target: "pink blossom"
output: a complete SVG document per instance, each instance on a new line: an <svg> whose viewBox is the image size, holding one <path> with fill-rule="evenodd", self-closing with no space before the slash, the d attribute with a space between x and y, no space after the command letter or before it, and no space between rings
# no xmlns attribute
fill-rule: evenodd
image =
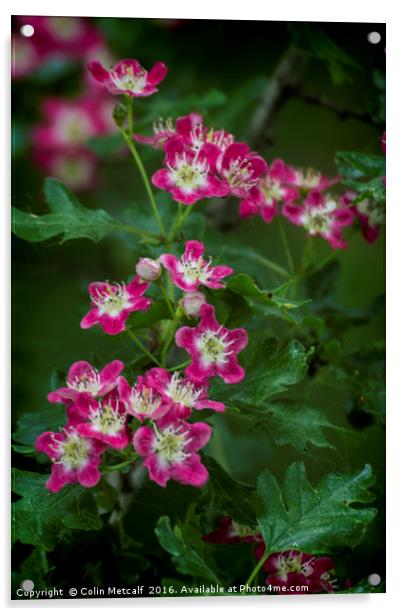
<svg viewBox="0 0 402 616"><path fill-rule="evenodd" d="M92 97L82 97L75 100L70 100L58 98L47 98L42 105L42 115L45 120L32 131L32 138L34 147L48 149L84 146L91 137L107 134L114 128L108 114L104 112L105 101L100 101Z"/></svg>
<svg viewBox="0 0 402 616"><path fill-rule="evenodd" d="M100 372L86 361L76 361L69 369L66 381L66 386L49 393L48 398L49 402L54 403L64 403L76 400L81 397L88 398L92 398L101 397L109 393L117 387L117 377L124 368L124 364L119 360L114 360L106 365Z"/></svg>
<svg viewBox="0 0 402 616"><path fill-rule="evenodd" d="M187 316L194 318L199 317L200 313L201 306L207 302L204 293L197 291L193 291L184 294L182 301L184 311Z"/></svg>
<svg viewBox="0 0 402 616"><path fill-rule="evenodd" d="M46 485L51 492L59 492L65 485L77 482L86 488L90 488L97 484L101 476L98 468L101 460L101 455L106 447L96 440L79 436L75 426L71 425L59 433L45 432L38 436L35 443L36 450L47 454L52 463L51 475Z"/></svg>
<svg viewBox="0 0 402 616"><path fill-rule="evenodd" d="M208 197L222 197L227 195L228 191L223 182L215 175L211 171L210 165L205 155L201 152L193 153L187 150L181 140L174 138L165 144L166 159L165 160L166 168L156 171L152 177L152 181L155 186L171 193L174 200L185 205L190 205L201 199Z"/></svg>
<svg viewBox="0 0 402 616"><path fill-rule="evenodd" d="M268 573L266 580L266 584L276 586L286 586L289 588L281 593L284 594L297 594L303 591L290 590L290 586L307 586L309 595L322 592L334 592L337 587L337 580L335 576L335 565L331 558L324 556L318 557L295 550L289 550L282 552L274 553L270 555L263 565L264 570ZM265 543L260 543L256 549L257 558L261 558L265 550Z"/></svg>
<svg viewBox="0 0 402 616"><path fill-rule="evenodd" d="M136 383L132 388L128 383L124 377L119 377L118 382L118 386L119 398L125 406L127 413L135 417L142 422L146 420L155 420L159 419L169 411L169 407L164 400L155 387L153 381L146 375L139 375Z"/></svg>
<svg viewBox="0 0 402 616"><path fill-rule="evenodd" d="M219 519L217 528L209 534L202 537L204 542L216 544L227 544L250 543L263 541L261 535L257 529L235 522L232 517L227 515Z"/></svg>
<svg viewBox="0 0 402 616"><path fill-rule="evenodd" d="M160 260L162 264L170 273L173 281L176 286L185 291L196 291L200 285L216 289L225 287L220 280L225 277L233 274L233 269L227 266L211 266L211 259L207 260L203 257L205 249L204 244L195 240L190 240L185 243L185 249L184 253L180 259L171 254L165 254L161 255Z"/></svg>
<svg viewBox="0 0 402 616"><path fill-rule="evenodd" d="M253 215L259 214L265 222L269 223L277 213L279 204L290 203L297 199L299 193L297 189L288 185L288 181L290 173L288 168L282 160L278 159L272 162L266 174L260 177L258 183L251 189L247 198L242 200L240 206L240 216L243 218Z"/></svg>
<svg viewBox="0 0 402 616"><path fill-rule="evenodd" d="M215 317L215 310L212 305L204 304L200 311L201 319L197 326L193 328L185 326L178 330L176 334L176 345L186 349L192 360L190 365L186 369L186 374L197 383L213 376L219 376L228 384L236 383L244 379L244 369L238 364L237 354L244 349L248 342L247 332L242 328L229 330L218 323Z"/></svg>
<svg viewBox="0 0 402 616"><path fill-rule="evenodd" d="M332 195L323 195L319 190L312 190L305 200L303 205L291 204L286 204L283 209L283 215L287 217L294 224L303 226L311 236L315 236L319 235L328 241L334 249L343 249L347 248L347 243L342 236L342 232L343 228L352 224L354 220L354 213L352 208L344 207Z"/></svg>
<svg viewBox="0 0 402 616"><path fill-rule="evenodd" d="M96 173L97 167L95 155L83 148L50 149L44 148L39 148L34 151L34 156L35 160L45 173L52 177L56 177L65 184L72 190L85 190L93 188L96 184Z"/></svg>
<svg viewBox="0 0 402 616"><path fill-rule="evenodd" d="M251 151L248 145L244 143L234 142L226 148L223 154L217 163L217 167L221 176L224 180L228 191L233 195L242 198L247 198L250 190L257 185L259 178L268 172L268 166L262 157Z"/></svg>
<svg viewBox="0 0 402 616"><path fill-rule="evenodd" d="M360 223L363 236L368 243L372 244L378 239L381 227L385 224L385 203L379 203L369 199L357 200L357 194L352 191L348 191L341 196L340 201L344 206L352 206Z"/></svg>
<svg viewBox="0 0 402 616"><path fill-rule="evenodd" d="M154 281L158 279L161 273L161 267L159 262L154 260L150 258L141 258L137 263L135 268L136 272L140 279L149 282Z"/></svg>
<svg viewBox="0 0 402 616"><path fill-rule="evenodd" d="M120 333L125 330L127 320L130 314L135 311L146 311L153 300L142 296L148 287L147 283L140 280L137 275L130 284L112 284L108 282L94 282L89 285L89 293L91 300L92 308L82 320L80 325L82 329L87 329L99 323L104 332L110 335L115 335Z"/></svg>
<svg viewBox="0 0 402 616"><path fill-rule="evenodd" d="M153 135L149 136L146 135L134 134L133 137L137 142L149 145L156 149L159 149L163 148L166 142L174 137L185 137L200 124L202 124L202 116L199 114L194 112L186 116L177 118L175 125L171 117L164 120L160 118L153 123Z"/></svg>
<svg viewBox="0 0 402 616"><path fill-rule="evenodd" d="M140 427L135 433L133 439L133 445L138 454L144 458L144 467L148 469L150 479L164 488L169 479L185 484L200 487L205 484L208 479L208 471L203 465L197 451L204 447L210 438L212 430L206 423L191 423L183 422L179 424L172 423L161 428L156 425Z"/></svg>
<svg viewBox="0 0 402 616"><path fill-rule="evenodd" d="M190 377L183 377L177 372L171 373L162 368L153 368L146 373L150 383L152 383L153 389L160 397L163 402L168 408L168 414L163 419L162 424L167 418L172 419L187 419L191 414L192 409L202 410L203 409L211 409L217 412L224 412L226 406L222 403L208 399L208 382L198 383L193 382Z"/></svg>
<svg viewBox="0 0 402 616"><path fill-rule="evenodd" d="M115 449L123 449L129 444L129 432L127 424L127 415L125 407L121 401L114 395L110 394L101 400L96 400L89 398L78 398L75 404L75 410L80 416L75 426L77 433L83 437L92 438L97 440Z"/></svg>
<svg viewBox="0 0 402 616"><path fill-rule="evenodd" d="M104 86L104 88L112 94L126 94L132 97L139 97L148 96L158 91L156 87L165 77L168 69L163 62L156 62L150 72L144 69L137 60L131 59L124 59L117 63L113 68L108 71L98 61L94 61L89 64L89 70L94 78Z"/></svg>
<svg viewBox="0 0 402 616"><path fill-rule="evenodd" d="M287 183L296 187L303 191L318 190L324 190L340 181L341 176L335 176L334 178L330 179L323 175L318 171L311 168L303 169L299 169L292 167L288 167Z"/></svg>

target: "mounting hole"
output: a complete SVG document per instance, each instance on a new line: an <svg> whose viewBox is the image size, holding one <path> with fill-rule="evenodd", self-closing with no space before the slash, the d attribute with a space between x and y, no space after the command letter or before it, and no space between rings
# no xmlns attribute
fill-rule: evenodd
<svg viewBox="0 0 402 616"><path fill-rule="evenodd" d="M31 580L25 580L21 582L20 588L24 591L29 592L33 590L34 588L34 582Z"/></svg>
<svg viewBox="0 0 402 616"><path fill-rule="evenodd" d="M21 35L28 38L33 36L33 35L35 31L33 26L29 24L24 24L26 25L21 26L20 31Z"/></svg>
<svg viewBox="0 0 402 616"><path fill-rule="evenodd" d="M372 586L378 586L381 582L381 577L380 575L376 573L373 573L368 576L368 583Z"/></svg>
<svg viewBox="0 0 402 616"><path fill-rule="evenodd" d="M373 31L369 33L367 37L368 41L372 44L377 44L381 41L381 37L380 33L376 31Z"/></svg>

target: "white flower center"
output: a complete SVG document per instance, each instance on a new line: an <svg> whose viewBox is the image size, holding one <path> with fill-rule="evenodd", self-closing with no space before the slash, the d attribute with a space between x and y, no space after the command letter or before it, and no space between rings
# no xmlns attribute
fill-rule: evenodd
<svg viewBox="0 0 402 616"><path fill-rule="evenodd" d="M140 93L144 90L147 82L147 71L142 68L138 74L134 74L133 68L130 66L123 66L122 69L122 74L119 76L116 71L112 70L109 74L111 79L117 89L129 91L135 94Z"/></svg>
<svg viewBox="0 0 402 616"><path fill-rule="evenodd" d="M183 384L183 380L176 371L172 376L172 377L166 389L166 393L173 402L188 407L192 407L201 395L201 389L197 390L194 384L188 383Z"/></svg>
<svg viewBox="0 0 402 616"><path fill-rule="evenodd" d="M310 168L304 172L300 170L296 172L296 184L302 188L311 189L316 187L320 184L322 176L320 172L316 171Z"/></svg>
<svg viewBox="0 0 402 616"><path fill-rule="evenodd" d="M89 119L81 112L75 110L65 111L59 119L56 129L64 142L70 144L82 144L87 140L91 132L91 127Z"/></svg>
<svg viewBox="0 0 402 616"><path fill-rule="evenodd" d="M90 420L95 429L101 433L113 436L120 433L125 424L125 416L118 411L118 403L116 400L115 407L110 404L105 404L99 403L98 408L91 411Z"/></svg>
<svg viewBox="0 0 402 616"><path fill-rule="evenodd" d="M265 198L267 203L271 203L274 201L279 201L282 199L283 193L280 183L274 180L267 176L261 182L260 186Z"/></svg>
<svg viewBox="0 0 402 616"><path fill-rule="evenodd" d="M138 414L147 416L151 416L153 413L159 406L161 402L161 398L150 388L145 387L139 388L133 387L130 399L130 404L133 410Z"/></svg>
<svg viewBox="0 0 402 616"><path fill-rule="evenodd" d="M226 340L228 333L221 335L219 334L219 330L215 331L208 330L203 332L197 343L197 347L201 354L203 363L206 364L225 364L228 360L228 356L232 354L232 350L226 350L231 344L231 342Z"/></svg>
<svg viewBox="0 0 402 616"><path fill-rule="evenodd" d="M233 188L240 188L246 190L248 190L255 186L258 180L253 178L252 177L252 164L244 158L238 157L237 159L232 161L229 168L225 173L226 178L229 184Z"/></svg>
<svg viewBox="0 0 402 616"><path fill-rule="evenodd" d="M89 393L94 396L96 396L101 387L101 382L99 374L97 370L93 369L82 373L70 380L67 379L67 386L71 389L77 392L84 393Z"/></svg>
<svg viewBox="0 0 402 616"><path fill-rule="evenodd" d="M309 208L301 219L306 229L313 234L328 234L331 229L333 221L333 213L337 208L337 204L335 200L329 199L322 205Z"/></svg>
<svg viewBox="0 0 402 616"><path fill-rule="evenodd" d="M179 433L180 428L176 428L170 427L160 432L154 424L154 429L156 437L156 442L154 448L155 451L162 460L170 464L173 463L181 462L191 454L183 451L184 447L189 443L191 439L185 439L188 434L186 431Z"/></svg>
<svg viewBox="0 0 402 616"><path fill-rule="evenodd" d="M81 468L86 464L90 447L89 441L82 437L74 430L67 432L65 429L66 441L59 441L53 436L54 447L53 447L58 459L54 459L54 463L63 465L68 470L73 470Z"/></svg>
<svg viewBox="0 0 402 616"><path fill-rule="evenodd" d="M172 181L185 192L190 192L201 187L205 184L205 180L209 170L209 166L206 160L200 161L195 158L191 164L186 160L185 154L180 155L176 155L174 166L169 164L167 165L170 170Z"/></svg>
<svg viewBox="0 0 402 616"><path fill-rule="evenodd" d="M123 283L112 286L108 286L106 290L102 291L97 289L94 295L92 295L92 301L100 310L102 314L107 314L112 317L116 316L130 305L129 297L125 286Z"/></svg>
<svg viewBox="0 0 402 616"><path fill-rule="evenodd" d="M211 258L208 262L204 260L201 255L197 260L190 259L186 260L183 256L178 267L184 278L188 283L193 283L197 281L204 282L208 282L212 274L213 270L211 266Z"/></svg>

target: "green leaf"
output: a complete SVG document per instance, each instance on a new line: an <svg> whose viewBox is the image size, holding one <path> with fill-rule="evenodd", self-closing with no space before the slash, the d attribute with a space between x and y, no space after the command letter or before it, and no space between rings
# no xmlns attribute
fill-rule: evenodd
<svg viewBox="0 0 402 616"><path fill-rule="evenodd" d="M12 504L12 534L13 542L18 540L25 544L38 545L47 550L53 549L57 542L59 534L64 528L80 530L99 530L102 526L94 496L89 490L77 485L67 486L56 494L49 492L45 487L47 476L35 473L13 469L12 482L12 489L14 493L23 497Z"/></svg>
<svg viewBox="0 0 402 616"><path fill-rule="evenodd" d="M235 480L212 458L204 458L204 462L209 472L209 479L200 496L197 506L197 512L202 511L207 524L211 525L215 528L216 520L226 514L231 516L238 523L251 526L255 526L255 510L253 505L255 505L256 493L254 488Z"/></svg>
<svg viewBox="0 0 402 616"><path fill-rule="evenodd" d="M250 407L258 407L266 400L285 391L291 386L302 381L306 374L308 368L306 351L303 345L297 340L290 341L286 346L278 351L275 339L270 338L259 345L252 358L245 364L246 376L242 382L229 388L225 385L214 383L210 391L212 398L224 401L229 406Z"/></svg>
<svg viewBox="0 0 402 616"><path fill-rule="evenodd" d="M298 322L298 318L293 315L292 311L302 306L311 300L290 300L280 295L280 290L269 292L259 289L253 279L246 274L239 274L232 277L228 282L226 286L227 289L242 296L252 308L262 311L264 315L278 317L294 323Z"/></svg>
<svg viewBox="0 0 402 616"><path fill-rule="evenodd" d="M104 210L90 210L83 207L75 196L58 180L47 178L45 182L45 196L51 212L40 216L35 214L23 212L12 207L12 229L15 235L30 242L39 242L60 236L60 243L73 239L86 238L94 241L98 241L111 231L117 230L120 225Z"/></svg>
<svg viewBox="0 0 402 616"><path fill-rule="evenodd" d="M273 475L267 469L258 478L257 487L263 508L258 518L265 543L269 548L270 553L287 550L292 548L315 554L328 554L335 553L345 548L353 548L361 542L365 534L367 526L376 515L376 509L362 506L372 501L373 497L369 490L374 482L372 469L368 464L359 472L326 475L314 489L307 479L304 464L296 461L288 469L281 489ZM352 505L359 504L358 508Z"/></svg>
<svg viewBox="0 0 402 616"><path fill-rule="evenodd" d="M13 434L13 438L17 443L28 446L33 446L36 438L42 431L59 431L60 426L64 425L65 419L64 407L60 405L61 406L54 406L43 411L35 412L26 412L21 414L17 421L15 432Z"/></svg>
<svg viewBox="0 0 402 616"><path fill-rule="evenodd" d="M354 178L366 176L373 177L381 175L384 176L386 171L385 158L384 156L369 154L358 152L348 152L342 151L337 153L335 159L339 172L346 178Z"/></svg>
<svg viewBox="0 0 402 616"><path fill-rule="evenodd" d="M246 417L255 420L255 425L270 434L277 445L290 445L302 453L307 453L310 446L321 448L334 448L324 434L323 429L330 429L343 430L330 422L322 410L312 407L308 403L289 400L283 400L247 410Z"/></svg>
<svg viewBox="0 0 402 616"><path fill-rule="evenodd" d="M185 542L182 531L178 525L171 527L170 519L166 516L161 516L158 521L155 529L155 533L161 546L172 556L172 561L178 572L207 580L214 583L220 584L219 579L209 564L199 552Z"/></svg>
<svg viewBox="0 0 402 616"><path fill-rule="evenodd" d="M359 193L358 201L365 199L372 199L376 202L383 203L385 200L386 192L384 183L382 175L379 177L375 178L368 181L359 181L355 179L344 179L343 184Z"/></svg>
<svg viewBox="0 0 402 616"><path fill-rule="evenodd" d="M147 311L137 311L131 314L127 322L129 329L137 330L153 326L157 321L171 319L171 315L167 301L165 299L161 299L154 302Z"/></svg>

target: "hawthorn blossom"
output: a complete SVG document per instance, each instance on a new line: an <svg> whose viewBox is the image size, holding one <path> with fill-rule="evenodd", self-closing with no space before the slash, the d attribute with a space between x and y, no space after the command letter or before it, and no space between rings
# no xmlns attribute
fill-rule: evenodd
<svg viewBox="0 0 402 616"><path fill-rule="evenodd" d="M93 97L85 96L74 100L70 100L54 97L45 99L41 108L44 121L33 129L32 136L34 147L47 149L62 148L85 145L89 138L107 134L114 128L111 118L109 102L100 101Z"/></svg>
<svg viewBox="0 0 402 616"><path fill-rule="evenodd" d="M96 175L97 165L95 155L84 148L65 148L59 149L38 148L34 150L34 157L36 162L43 170L49 176L57 178L73 190L86 190L94 187L96 183Z"/></svg>
<svg viewBox="0 0 402 616"><path fill-rule="evenodd" d="M185 348L191 357L191 363L186 369L187 376L197 382L213 376L219 376L228 384L237 383L243 379L245 374L244 369L238 364L237 354L244 349L248 342L247 332L241 328L230 330L219 324L215 317L215 307L206 303L200 310L201 317L197 326L193 328L185 326L176 331L176 344L181 348Z"/></svg>
<svg viewBox="0 0 402 616"><path fill-rule="evenodd" d="M126 410L122 402L114 395L109 395L100 400L80 398L74 404L76 413L79 414L81 419L77 421L75 428L78 434L84 437L95 439L115 449L123 449L129 444L129 432L127 424L127 415Z"/></svg>
<svg viewBox="0 0 402 616"><path fill-rule="evenodd" d="M185 205L190 205L201 199L208 197L222 197L227 195L228 191L224 184L216 175L212 173L210 165L205 155L201 152L193 153L187 150L181 140L175 138L169 141L165 145L166 156L165 160L166 168L156 171L152 177L152 182L156 187L171 193L174 200Z"/></svg>
<svg viewBox="0 0 402 616"><path fill-rule="evenodd" d="M109 393L117 387L117 378L124 368L124 364L119 360L114 360L106 365L100 372L86 361L78 361L72 364L68 372L65 387L61 387L54 391L49 393L47 397L50 403L64 403L77 400L80 397L91 398L101 397Z"/></svg>
<svg viewBox="0 0 402 616"><path fill-rule="evenodd" d="M330 179L323 175L318 171L311 168L303 169L299 169L292 167L288 167L287 181L290 185L294 186L303 191L318 190L324 190L340 181L341 177L336 175L334 178Z"/></svg>
<svg viewBox="0 0 402 616"><path fill-rule="evenodd" d="M193 318L199 317L200 313L201 306L207 303L204 293L197 291L193 291L184 294L182 301L183 308L186 315Z"/></svg>
<svg viewBox="0 0 402 616"><path fill-rule="evenodd" d="M144 458L143 466L148 469L150 479L164 488L169 479L185 484L200 487L205 484L208 479L208 471L203 465L199 456L196 452L205 446L210 439L212 430L210 426L201 422L191 423L183 422L179 424L173 423L160 427L155 423L151 426L142 426L135 433L133 439L133 445L137 453Z"/></svg>
<svg viewBox="0 0 402 616"><path fill-rule="evenodd" d="M98 282L90 283L89 288L89 292L92 308L81 321L80 325L82 329L87 329L96 324L100 325L104 332L110 335L115 335L120 333L125 330L127 320L130 314L135 311L146 311L149 307L152 301L150 298L141 297L148 288L148 283L141 281L137 275L130 284L112 284L108 282Z"/></svg>
<svg viewBox="0 0 402 616"><path fill-rule="evenodd" d="M333 249L343 249L347 248L347 242L343 239L342 234L343 228L352 224L354 220L354 213L351 207L345 207L333 197L330 195L323 195L318 189L310 192L303 205L291 204L286 204L282 210L283 214L294 224L303 226L311 236L315 236L319 235L328 241Z"/></svg>
<svg viewBox="0 0 402 616"><path fill-rule="evenodd" d="M220 402L209 400L207 396L208 388L208 382L200 383L196 383L187 377L183 377L177 372L172 373L162 368L153 368L146 373L150 383L152 383L153 389L160 397L169 410L167 415L163 419L163 424L167 417L177 419L187 419L191 414L192 409L202 410L207 408L219 412L224 412L225 408L224 404Z"/></svg>
<svg viewBox="0 0 402 616"><path fill-rule="evenodd" d="M257 529L249 527L250 526L240 524L234 521L231 516L225 515L218 522L218 527L209 534L202 537L203 541L215 544L227 544L250 543L263 541L261 535Z"/></svg>
<svg viewBox="0 0 402 616"><path fill-rule="evenodd" d="M45 486L51 491L56 493L66 485L78 482L84 487L89 488L94 486L99 482L101 475L98 469L105 446L97 440L83 437L77 433L75 426L71 425L59 433L45 432L38 436L35 443L36 450L45 453L52 461L51 475Z"/></svg>
<svg viewBox="0 0 402 616"><path fill-rule="evenodd" d="M266 584L274 586L307 586L310 594L322 592L334 592L337 587L337 580L335 576L335 565L331 558L326 556L318 557L295 550L289 550L282 552L274 553L270 555L263 565L264 570L268 573L266 580ZM262 542L256 549L257 558L261 558L265 550L265 546ZM300 591L291 591L289 587L283 594L296 594Z"/></svg>
<svg viewBox="0 0 402 616"><path fill-rule="evenodd" d="M277 159L272 162L266 174L260 177L257 184L251 189L248 198L241 200L239 214L243 218L259 214L266 223L269 223L277 213L279 204L290 203L297 199L299 193L297 189L288 185L289 173L289 169L281 159Z"/></svg>
<svg viewBox="0 0 402 616"><path fill-rule="evenodd" d="M217 163L217 168L229 192L233 195L242 198L247 198L250 190L257 185L259 178L268 172L268 167L263 158L250 150L249 146L244 143L232 142L225 150L222 156Z"/></svg>
<svg viewBox="0 0 402 616"><path fill-rule="evenodd" d="M149 282L154 281L158 279L161 273L161 267L158 261L156 261L150 258L140 258L135 267L137 275L141 278L139 279Z"/></svg>
<svg viewBox="0 0 402 616"><path fill-rule="evenodd" d="M126 94L132 97L139 97L148 96L158 91L156 87L165 77L168 69L163 62L156 62L150 71L145 70L136 59L125 59L120 61L112 68L108 72L98 61L94 61L89 64L88 68L94 79L101 83L108 92L115 95Z"/></svg>
<svg viewBox="0 0 402 616"><path fill-rule="evenodd" d="M12 60L11 71L13 79L22 79L31 75L40 65L41 57L32 40L28 38L15 34L12 38Z"/></svg>
<svg viewBox="0 0 402 616"><path fill-rule="evenodd" d="M161 117L153 123L153 136L146 135L134 134L133 137L137 142L145 144L157 149L162 149L167 141L174 137L185 137L200 124L202 124L202 116L194 111L186 116L177 118L175 124L172 118L168 118L164 121Z"/></svg>
<svg viewBox="0 0 402 616"><path fill-rule="evenodd" d="M374 243L378 238L381 228L385 223L385 203L380 203L370 199L364 199L360 201L356 200L358 195L352 191L348 191L342 195L340 200L343 205L348 206L352 205L352 207L356 214L360 224L363 236L368 243Z"/></svg>
<svg viewBox="0 0 402 616"><path fill-rule="evenodd" d="M190 240L185 243L185 249L184 253L180 259L171 254L162 254L159 259L163 266L170 272L173 283L182 290L187 291L196 291L201 284L210 288L218 289L224 287L221 281L224 277L231 275L233 273L233 269L227 266L212 266L211 259L207 260L203 257L205 249L204 243L194 240Z"/></svg>
<svg viewBox="0 0 402 616"><path fill-rule="evenodd" d="M132 388L123 376L118 378L118 387L119 397L121 401L125 406L127 413L135 417L142 422L146 420L155 420L159 419L169 411L169 407L165 403L163 399L159 394L153 383L146 374L138 376L136 383Z"/></svg>

